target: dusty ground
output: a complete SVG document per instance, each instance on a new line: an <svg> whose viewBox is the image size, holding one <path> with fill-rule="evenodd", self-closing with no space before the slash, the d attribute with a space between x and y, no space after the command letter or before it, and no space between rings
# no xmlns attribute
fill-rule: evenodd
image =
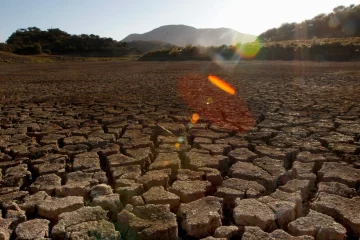
<svg viewBox="0 0 360 240"><path fill-rule="evenodd" d="M73 63L12 65L0 66L0 169L0 205L2 214L0 218L0 239L134 239L215 239L307 239L357 239L360 235L360 63L266 62L244 62L235 67L230 64L220 66L205 62L168 63L164 62L144 63L136 62L108 63ZM237 90L237 94L232 96L218 89L205 79L209 74L214 74L232 84ZM197 123L191 120L193 112L201 116Z"/></svg>

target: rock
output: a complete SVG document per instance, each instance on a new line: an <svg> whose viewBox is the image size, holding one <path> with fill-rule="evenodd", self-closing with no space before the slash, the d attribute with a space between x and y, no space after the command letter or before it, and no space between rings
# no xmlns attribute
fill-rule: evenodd
<svg viewBox="0 0 360 240"><path fill-rule="evenodd" d="M18 240L19 239L26 240L37 239L45 237L49 237L49 227L50 221L45 219L34 219L19 224L16 228L15 232Z"/></svg>
<svg viewBox="0 0 360 240"><path fill-rule="evenodd" d="M57 220L59 215L62 213L66 212L70 212L80 208L80 207L84 206L83 199L82 197L68 196L70 197L59 198L55 198L47 199L39 204L37 208L39 216L52 220Z"/></svg>
<svg viewBox="0 0 360 240"><path fill-rule="evenodd" d="M169 191L179 196L182 203L188 203L195 200L205 197L206 193L209 189L211 187L211 183L207 181L203 181L196 180L192 181L175 181L171 187L170 186Z"/></svg>
<svg viewBox="0 0 360 240"><path fill-rule="evenodd" d="M15 192L11 192L1 195L0 196L0 205L2 208L3 209L15 209L14 207L14 203L22 203L25 197L29 196L29 193L25 191L13 191Z"/></svg>
<svg viewBox="0 0 360 240"><path fill-rule="evenodd" d="M360 222L359 218L360 214L360 197L355 197L351 199L346 198L336 195L334 195L322 192L317 197L315 201L311 204L311 208L316 211L333 217L336 221L340 223L348 229L352 231L356 237L360 237Z"/></svg>
<svg viewBox="0 0 360 240"><path fill-rule="evenodd" d="M296 204L292 202L277 199L267 196L258 199L258 201L266 204L271 208L275 215L276 223L280 228L287 230L287 227L290 222L295 220L296 216Z"/></svg>
<svg viewBox="0 0 360 240"><path fill-rule="evenodd" d="M204 180L205 178L205 173L201 171L194 171L187 169L179 169L177 174L176 177L177 180L185 181L186 180Z"/></svg>
<svg viewBox="0 0 360 240"><path fill-rule="evenodd" d="M45 199L49 198L49 195L44 191L40 191L32 195L30 195L24 198L24 203L18 206L28 214L31 214L35 212L35 207L45 200Z"/></svg>
<svg viewBox="0 0 360 240"><path fill-rule="evenodd" d="M327 159L321 154L314 154L304 151L306 152L301 152L297 154L296 158L296 162L297 161L304 163L314 163L314 169L316 170L320 169L323 163L327 161Z"/></svg>
<svg viewBox="0 0 360 240"><path fill-rule="evenodd" d="M307 235L297 236L293 236L282 230L278 229L269 234L269 235L272 239L281 240L313 240L315 239L311 236Z"/></svg>
<svg viewBox="0 0 360 240"><path fill-rule="evenodd" d="M65 179L65 184L60 187L56 189L56 196L77 196L88 197L89 192L92 187L99 184L100 183L106 183L109 181L107 180L105 172L86 173L79 171L75 171L77 172L73 172L66 174Z"/></svg>
<svg viewBox="0 0 360 240"><path fill-rule="evenodd" d="M147 190L155 186L162 186L165 188L167 188L169 179L169 174L171 174L171 171L167 171L171 169L167 169L163 170L157 170L149 171L138 179L137 182L143 184L145 189Z"/></svg>
<svg viewBox="0 0 360 240"><path fill-rule="evenodd" d="M216 197L208 196L186 204L181 204L177 214L181 221L181 225L188 235L194 237L200 238L209 236L213 234L217 228L222 225L222 200Z"/></svg>
<svg viewBox="0 0 360 240"><path fill-rule="evenodd" d="M224 199L224 203L232 205L234 204L236 198L241 198L239 199L248 198L253 198L258 197L264 194L265 192L265 188L261 185L254 181L249 181L241 179L234 178L230 178L225 180L224 180L223 184L219 187L218 188L216 194L215 192L215 196L220 197Z"/></svg>
<svg viewBox="0 0 360 240"><path fill-rule="evenodd" d="M222 183L223 182L223 178L221 174L217 169L211 168L199 168L199 171L204 172L206 180L210 182L213 186L220 186Z"/></svg>
<svg viewBox="0 0 360 240"><path fill-rule="evenodd" d="M270 231L276 229L276 225L275 223L276 217L274 213L270 207L266 204L259 201L255 199L242 199L244 200L237 199L235 203L235 207L233 213L234 220L237 225L248 226L259 226L262 230L266 230Z"/></svg>
<svg viewBox="0 0 360 240"><path fill-rule="evenodd" d="M247 148L238 148L236 149L231 151L228 155L230 159L230 163L233 164L239 161L246 162L252 162L258 155L255 153L251 151Z"/></svg>
<svg viewBox="0 0 360 240"><path fill-rule="evenodd" d="M65 238L67 233L69 232L69 227L79 224L84 222L95 221L106 219L106 211L104 210L100 207L82 207L78 209L73 211L67 212L61 213L63 214L58 215L58 220L57 224L53 227L52 231L52 235L57 238Z"/></svg>
<svg viewBox="0 0 360 240"><path fill-rule="evenodd" d="M11 219L3 219L1 216L0 219L0 239L3 240L9 240L11 235L12 231L11 227L12 221Z"/></svg>
<svg viewBox="0 0 360 240"><path fill-rule="evenodd" d="M95 197L99 196L108 195L113 193L111 186L110 186L106 184L100 184L91 188L90 193L90 197L94 198Z"/></svg>
<svg viewBox="0 0 360 240"><path fill-rule="evenodd" d="M194 146L199 147L199 144L212 144L213 142L212 140L208 138L196 137L193 141Z"/></svg>
<svg viewBox="0 0 360 240"><path fill-rule="evenodd" d="M97 152L101 158L106 159L106 157L111 156L109 155L119 154L120 152L120 146L117 144L113 143L109 143L105 145L98 148L92 150L93 152Z"/></svg>
<svg viewBox="0 0 360 240"><path fill-rule="evenodd" d="M241 227L233 226L221 226L217 228L214 233L214 237L219 238L231 239L232 238L241 238L241 234L243 230Z"/></svg>
<svg viewBox="0 0 360 240"><path fill-rule="evenodd" d="M37 176L38 175L42 175L54 173L58 175L62 175L65 171L65 167L67 162L68 157L60 154L50 154L48 155L43 157L39 159L33 160L31 160L31 164L33 169Z"/></svg>
<svg viewBox="0 0 360 240"><path fill-rule="evenodd" d="M260 239L269 240L275 240L273 239L280 240L314 240L314 238L310 236L301 236L295 237L290 235L284 231L279 229L274 231L270 233L267 233L263 231L258 227L245 226L245 231L242 237L242 240L256 240Z"/></svg>
<svg viewBox="0 0 360 240"><path fill-rule="evenodd" d="M107 166L111 169L112 168L122 166L139 165L144 166L144 161L141 159L139 160L132 157L127 156L122 154L113 154L115 155L111 155L106 158L107 163L106 161Z"/></svg>
<svg viewBox="0 0 360 240"><path fill-rule="evenodd" d="M52 195L55 191L56 188L61 187L61 179L58 175L54 174L46 174L48 175L44 175L37 177L34 183L30 185L30 192L32 193L36 193L40 191L45 191L48 195Z"/></svg>
<svg viewBox="0 0 360 240"><path fill-rule="evenodd" d="M356 145L343 143L333 143L335 144L330 144L329 147L332 148L333 152L337 153L338 154L358 154L360 150L360 147Z"/></svg>
<svg viewBox="0 0 360 240"><path fill-rule="evenodd" d="M64 135L54 134L50 134L45 136L41 139L40 144L43 145L54 144L58 144L59 141L65 137Z"/></svg>
<svg viewBox="0 0 360 240"><path fill-rule="evenodd" d="M67 145L60 149L59 153L62 154L67 155L71 158L78 154L86 152L90 149L89 148L87 145L83 144L77 144L75 145ZM88 144L89 142L91 140L88 140Z"/></svg>
<svg viewBox="0 0 360 240"><path fill-rule="evenodd" d="M289 233L296 236L307 235L312 236L316 239L322 240L331 239L337 239L341 240L346 239L346 229L340 224L335 222L333 218L327 215L315 212L311 210L309 214L305 217L298 218L298 219L290 223L288 227Z"/></svg>
<svg viewBox="0 0 360 240"><path fill-rule="evenodd" d="M217 155L213 156L209 154L204 154L193 151L186 153L186 158L185 167L191 170L197 170L204 167L217 169L221 172L225 172L228 171L229 165L229 161L228 157L224 156Z"/></svg>
<svg viewBox="0 0 360 240"><path fill-rule="evenodd" d="M242 235L242 240L273 240L269 235L269 234L263 231L262 230L261 228L257 227L249 226L245 226L245 230L243 236Z"/></svg>
<svg viewBox="0 0 360 240"><path fill-rule="evenodd" d="M14 187L20 187L23 185L28 183L31 178L31 173L32 172L28 171L28 168L26 164L21 164L16 166L7 168L5 171L5 173L1 182L3 186Z"/></svg>
<svg viewBox="0 0 360 240"><path fill-rule="evenodd" d="M352 198L356 196L356 191L354 188L350 188L346 185L341 183L335 182L320 182L318 185L318 193L325 192L325 193L334 194L344 197L348 198Z"/></svg>
<svg viewBox="0 0 360 240"><path fill-rule="evenodd" d="M296 218L300 217L303 215L302 200L301 193L300 191L292 193L288 193L280 190L276 190L274 193L270 194L270 197L281 200L291 202L295 204L295 208Z"/></svg>
<svg viewBox="0 0 360 240"><path fill-rule="evenodd" d="M243 240L256 240L260 239L271 240L277 239L275 240L314 240L314 238L310 236L301 236L295 237L290 235L284 231L279 229L274 231L270 233L267 233L263 231L258 227L245 226L245 231L242 237Z"/></svg>
<svg viewBox="0 0 360 240"><path fill-rule="evenodd" d="M277 178L277 185L282 185L286 184L289 179L289 175L283 165L284 165L283 161L274 159L267 157L261 157L263 158L258 158L253 161L253 164L261 168L266 171L271 175Z"/></svg>
<svg viewBox="0 0 360 240"><path fill-rule="evenodd" d="M292 161L291 162L291 157L289 153L279 148L277 148L266 146L256 146L254 152L261 157L269 157L269 158L281 160L285 165L285 162L288 167Z"/></svg>
<svg viewBox="0 0 360 240"><path fill-rule="evenodd" d="M151 162L152 157L153 159L153 154L151 148L149 147L144 148L126 149L126 153L127 155L136 159L141 162L141 166L148 166Z"/></svg>
<svg viewBox="0 0 360 240"><path fill-rule="evenodd" d="M71 145L82 144L86 144L86 138L83 136L73 136L71 137L67 137L63 139L63 144L66 145Z"/></svg>
<svg viewBox="0 0 360 240"><path fill-rule="evenodd" d="M275 189L279 181L286 181L287 175L285 169L281 166L278 165L280 164L279 160L276 160L268 158L263 158L259 160L257 159L253 162L257 161L256 164L245 162L238 162L233 165L230 169L229 176L234 178L238 178L251 181L255 181L264 186L267 191L271 191Z"/></svg>
<svg viewBox="0 0 360 240"><path fill-rule="evenodd" d="M92 221L84 222L74 225L70 226L67 228L66 239L89 239L87 238L94 239L121 239L121 234L115 230L115 228L113 224L112 223L105 220L100 220L98 221Z"/></svg>
<svg viewBox="0 0 360 240"><path fill-rule="evenodd" d="M74 171L93 172L101 171L100 162L100 160L98 154L94 152L85 152L87 153L82 153L75 156L73 163L73 169Z"/></svg>
<svg viewBox="0 0 360 240"><path fill-rule="evenodd" d="M231 146L227 144L199 144L199 148L204 149L208 151L213 155L227 155L231 150Z"/></svg>
<svg viewBox="0 0 360 240"><path fill-rule="evenodd" d="M145 204L143 197L139 196L133 196L131 199L131 205L135 207L140 206L146 205Z"/></svg>
<svg viewBox="0 0 360 240"><path fill-rule="evenodd" d="M123 227L125 232L129 235L122 236L126 239L134 238L141 240L154 240L158 239L171 240L177 240L178 238L177 234L178 230L178 227L176 219L176 215L170 212L169 205L158 205L148 204L144 206L139 206L134 209L132 213L126 210L119 213L118 217L118 221L119 225Z"/></svg>
<svg viewBox="0 0 360 240"><path fill-rule="evenodd" d="M113 180L120 179L128 179L137 180L141 175L141 166L139 165L132 165L128 166L124 166L114 167L110 168L111 176L113 179Z"/></svg>
<svg viewBox="0 0 360 240"><path fill-rule="evenodd" d="M159 135L163 135L166 136L171 135L169 136L176 135L180 135L184 133L186 129L184 125L183 124L175 123L158 123L156 128L155 131L157 131Z"/></svg>
<svg viewBox="0 0 360 240"><path fill-rule="evenodd" d="M175 175L180 167L181 165L181 161L177 153L159 153L154 162L150 164L149 170L157 170L169 168L172 170L172 175Z"/></svg>
<svg viewBox="0 0 360 240"><path fill-rule="evenodd" d="M159 187L153 187L151 188L146 192L142 195L145 203L148 204L169 204L170 206L170 210L175 212L178 208L180 204L180 197L175 194L166 191L162 186L157 186Z"/></svg>
<svg viewBox="0 0 360 240"><path fill-rule="evenodd" d="M210 236L205 238L199 239L202 240L228 240L225 238L217 238Z"/></svg>
<svg viewBox="0 0 360 240"><path fill-rule="evenodd" d="M26 221L27 219L26 214L25 216L25 211L21 210L17 204L15 202L14 205L14 209L8 209L6 213L5 218L10 219L12 220L11 225L12 227L16 227L17 225Z"/></svg>
<svg viewBox="0 0 360 240"><path fill-rule="evenodd" d="M309 180L311 186L314 186L316 181L316 175L314 174L315 168L315 164L314 162L310 162L306 163L298 161L295 161L292 168L291 177L294 179L305 180Z"/></svg>
<svg viewBox="0 0 360 240"><path fill-rule="evenodd" d="M103 208L105 210L109 211L110 219L116 219L117 215L121 210L123 207L123 205L120 200L120 195L116 193L111 193L113 194L97 196L93 198L91 203L89 204L92 206L99 206Z"/></svg>
<svg viewBox="0 0 360 240"><path fill-rule="evenodd" d="M356 188L357 184L359 184L360 182L360 169L355 169L351 164L347 164L342 162L326 162L328 163L324 163L322 167L318 173L319 180L325 182L337 182L342 183L346 185L351 188Z"/></svg>
<svg viewBox="0 0 360 240"><path fill-rule="evenodd" d="M196 129L194 129L190 131L190 134L196 138L197 137L208 138L214 140L223 139L229 136L227 133L219 133L208 130Z"/></svg>
<svg viewBox="0 0 360 240"><path fill-rule="evenodd" d="M301 192L301 196L303 200L304 200L308 199L310 195L310 191L312 187L311 185L310 187L310 181L308 180L303 180L293 179L295 180L290 180L286 185L282 186L279 187L279 190L286 192L293 193L299 191Z"/></svg>
<svg viewBox="0 0 360 240"><path fill-rule="evenodd" d="M134 182L136 181L124 179L120 179L115 182L116 187L115 192L120 194L121 199L124 203L128 203L133 196L138 196L144 193L144 189L143 184L137 183Z"/></svg>
<svg viewBox="0 0 360 240"><path fill-rule="evenodd" d="M215 143L221 143L231 145L233 149L240 148L247 148L249 147L249 143L242 137L235 136L233 137L222 139L215 140Z"/></svg>

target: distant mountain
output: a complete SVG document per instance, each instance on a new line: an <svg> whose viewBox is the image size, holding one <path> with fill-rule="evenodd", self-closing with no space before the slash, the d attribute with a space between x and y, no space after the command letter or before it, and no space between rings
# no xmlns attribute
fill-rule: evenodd
<svg viewBox="0 0 360 240"><path fill-rule="evenodd" d="M128 42L141 40L142 41L158 41L165 42L179 46L184 46L188 44L194 45L209 46L229 45L234 44L239 42L243 43L255 41L256 37L257 36L241 33L232 29L226 28L214 28L198 29L190 26L182 25L166 25L152 30L152 31L141 34L131 34L122 40L123 41Z"/></svg>

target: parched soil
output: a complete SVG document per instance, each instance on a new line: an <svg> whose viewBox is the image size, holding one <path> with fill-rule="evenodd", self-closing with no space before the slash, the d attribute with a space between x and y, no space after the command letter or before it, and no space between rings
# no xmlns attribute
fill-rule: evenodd
<svg viewBox="0 0 360 240"><path fill-rule="evenodd" d="M360 232L360 63L268 62L253 62L218 64L208 62L102 62L0 65L0 214L0 239L240 239L359 239ZM236 95L229 95L206 80L209 74L216 75L236 88Z"/></svg>

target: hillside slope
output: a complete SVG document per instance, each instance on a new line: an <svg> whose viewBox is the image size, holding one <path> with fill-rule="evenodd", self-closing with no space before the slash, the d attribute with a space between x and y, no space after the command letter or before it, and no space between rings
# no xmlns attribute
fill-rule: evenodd
<svg viewBox="0 0 360 240"><path fill-rule="evenodd" d="M165 42L179 46L184 46L188 44L194 45L209 46L229 45L234 44L239 42L243 43L250 42L256 39L256 36L242 33L236 31L232 29L226 28L222 28L212 29L214 28L199 29L192 27L184 25L166 25L152 30L143 34L131 34L122 40L123 41L128 42L137 40L148 41L160 41Z"/></svg>

